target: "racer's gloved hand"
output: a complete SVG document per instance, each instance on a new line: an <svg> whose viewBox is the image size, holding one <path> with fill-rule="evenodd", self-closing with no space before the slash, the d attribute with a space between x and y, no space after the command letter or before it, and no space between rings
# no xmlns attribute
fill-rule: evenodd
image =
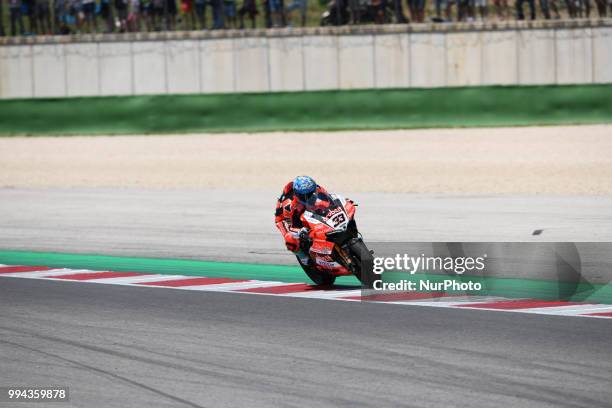
<svg viewBox="0 0 612 408"><path fill-rule="evenodd" d="M312 240L309 234L309 230L306 228L302 228L299 232L299 244L301 249L307 254L312 244Z"/></svg>
<svg viewBox="0 0 612 408"><path fill-rule="evenodd" d="M299 232L299 240L302 241L306 241L306 242L310 240L309 234L309 230L306 228L301 228Z"/></svg>
<svg viewBox="0 0 612 408"><path fill-rule="evenodd" d="M293 252L297 251L299 247L299 239L294 236L291 232L287 232L284 236L285 242L287 249Z"/></svg>

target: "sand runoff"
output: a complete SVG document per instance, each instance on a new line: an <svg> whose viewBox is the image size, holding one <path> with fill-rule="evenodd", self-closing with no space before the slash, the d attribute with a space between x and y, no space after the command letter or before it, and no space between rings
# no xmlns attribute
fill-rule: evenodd
<svg viewBox="0 0 612 408"><path fill-rule="evenodd" d="M0 137L0 187L99 187L168 189L175 188L240 189L249 190L278 189L296 174L309 174L333 190L352 191L473 193L612 194L612 125L577 126L414 130L390 131L286 132L246 134L218 134L70 137Z"/></svg>

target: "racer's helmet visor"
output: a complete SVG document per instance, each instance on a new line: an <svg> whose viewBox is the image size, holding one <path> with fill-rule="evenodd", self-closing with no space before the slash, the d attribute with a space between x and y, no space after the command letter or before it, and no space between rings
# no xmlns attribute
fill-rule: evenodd
<svg viewBox="0 0 612 408"><path fill-rule="evenodd" d="M316 202L317 198L316 190L311 192L303 194L297 193L296 194L298 201L306 207L308 208L313 206Z"/></svg>

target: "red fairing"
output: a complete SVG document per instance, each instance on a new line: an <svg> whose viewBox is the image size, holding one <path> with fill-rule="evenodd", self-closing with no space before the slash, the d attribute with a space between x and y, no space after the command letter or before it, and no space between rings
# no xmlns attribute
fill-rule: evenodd
<svg viewBox="0 0 612 408"><path fill-rule="evenodd" d="M345 205L345 209L350 219L353 219L355 214L356 208L356 206L352 200L348 199L346 199Z"/></svg>
<svg viewBox="0 0 612 408"><path fill-rule="evenodd" d="M335 244L332 242L327 241L326 233L333 229L324 223L318 223L310 224L307 220L303 213L300 218L304 226L310 230L309 235L313 242L310 251L310 255L319 269L324 270L336 276L351 275L351 272L347 270L344 266L335 263L331 257ZM353 215L355 210L353 205L351 203Z"/></svg>

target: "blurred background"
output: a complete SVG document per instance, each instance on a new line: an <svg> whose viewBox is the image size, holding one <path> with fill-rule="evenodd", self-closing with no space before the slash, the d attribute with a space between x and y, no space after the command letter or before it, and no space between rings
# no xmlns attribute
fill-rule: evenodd
<svg viewBox="0 0 612 408"><path fill-rule="evenodd" d="M139 32L178 30L203 30L286 27L310 27L330 25L435 23L488 21L495 22L518 20L604 18L612 13L610 0L338 0L228 0L1 0L0 35L38 35L88 33Z"/></svg>

